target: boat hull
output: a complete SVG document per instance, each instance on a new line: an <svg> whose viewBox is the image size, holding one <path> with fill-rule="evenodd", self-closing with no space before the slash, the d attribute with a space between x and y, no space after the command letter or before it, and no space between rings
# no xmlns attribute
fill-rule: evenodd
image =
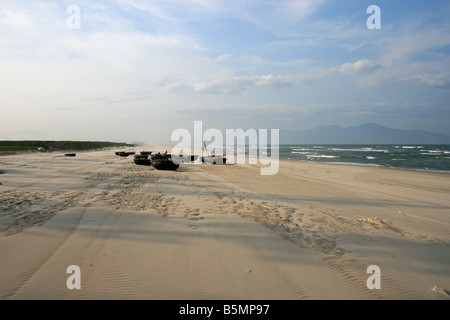
<svg viewBox="0 0 450 320"><path fill-rule="evenodd" d="M190 163L194 162L198 159L198 155L179 155L173 158L173 160L174 162L179 164L184 163Z"/></svg>
<svg viewBox="0 0 450 320"><path fill-rule="evenodd" d="M168 159L159 159L153 160L152 159L151 164L155 169L160 170L171 170L173 171L178 169L179 168L179 164L174 163L170 158Z"/></svg>
<svg viewBox="0 0 450 320"><path fill-rule="evenodd" d="M212 164L226 164L226 157L218 156L208 156L206 157L202 157L202 162Z"/></svg>
<svg viewBox="0 0 450 320"><path fill-rule="evenodd" d="M152 164L150 160L151 159L136 159L135 157L134 162L137 165L143 165L150 166Z"/></svg>

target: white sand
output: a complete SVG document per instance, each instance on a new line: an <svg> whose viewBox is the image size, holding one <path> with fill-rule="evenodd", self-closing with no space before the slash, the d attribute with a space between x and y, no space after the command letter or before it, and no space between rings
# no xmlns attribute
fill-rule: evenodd
<svg viewBox="0 0 450 320"><path fill-rule="evenodd" d="M114 155L114 150L79 153L73 158L57 153L0 156L0 225L0 299L448 299L450 286L450 180L448 175L362 167L287 161L281 161L278 175L262 176L258 165L204 165L184 164L176 171L158 171L148 166L136 166L131 157L125 159ZM68 290L66 268L75 264L81 269L81 289ZM381 289L368 290L366 268L376 264L381 270ZM136 148L163 151L167 148Z"/></svg>

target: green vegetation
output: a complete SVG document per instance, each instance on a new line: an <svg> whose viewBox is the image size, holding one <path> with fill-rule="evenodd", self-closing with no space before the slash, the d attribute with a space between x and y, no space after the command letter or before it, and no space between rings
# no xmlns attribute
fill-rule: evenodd
<svg viewBox="0 0 450 320"><path fill-rule="evenodd" d="M112 147L133 147L134 145L124 143L114 142L85 141L39 141L27 140L25 141L0 141L0 152L8 152L13 151L17 152L34 151L49 152L53 151L68 150L78 151L87 150L92 150L105 148Z"/></svg>

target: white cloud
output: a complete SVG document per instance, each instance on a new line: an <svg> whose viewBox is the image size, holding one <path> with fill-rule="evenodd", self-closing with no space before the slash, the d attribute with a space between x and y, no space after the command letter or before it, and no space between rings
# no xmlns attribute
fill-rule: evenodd
<svg viewBox="0 0 450 320"><path fill-rule="evenodd" d="M346 63L342 65L339 69L341 73L348 74L360 75L364 74L368 74L372 72L378 68L378 66L374 63L366 59L362 59L364 60L359 60L353 63Z"/></svg>
<svg viewBox="0 0 450 320"><path fill-rule="evenodd" d="M7 9L2 9L0 15L0 23L9 26L20 28L30 28L34 25L30 18L25 14L21 12L18 12Z"/></svg>
<svg viewBox="0 0 450 320"><path fill-rule="evenodd" d="M388 67L392 66L398 63L410 62L416 55L427 53L440 48L450 45L450 36L449 29L440 27L434 28L425 27L422 25L410 25L408 28L397 31L392 29L392 36L381 38L380 41L379 48L382 53L380 57L380 62L383 66Z"/></svg>
<svg viewBox="0 0 450 320"><path fill-rule="evenodd" d="M436 87L449 87L450 85L450 73L446 72L447 73L429 74L417 74L411 77L406 77L402 80L411 80L427 86Z"/></svg>
<svg viewBox="0 0 450 320"><path fill-rule="evenodd" d="M262 1L254 0L193 0L189 1L181 0L157 0L153 1L139 0L119 0L122 4L144 11L155 18L168 23L166 26L181 31L184 24L193 21L200 21L204 24L216 25L217 18L229 18L241 20L254 26L262 30L268 31L274 34L289 34L293 25L309 17L319 9L327 0L266 0Z"/></svg>
<svg viewBox="0 0 450 320"><path fill-rule="evenodd" d="M247 10L240 10L237 14L240 18L258 28L277 36L288 37L302 33L303 29L309 27L307 23L309 18L328 0L271 0L267 1L252 1L252 6Z"/></svg>
<svg viewBox="0 0 450 320"><path fill-rule="evenodd" d="M230 59L233 55L229 53L226 54L225 54L218 56L215 60L215 61L220 62L224 62Z"/></svg>
<svg viewBox="0 0 450 320"><path fill-rule="evenodd" d="M282 75L267 74L263 75L234 76L220 77L210 80L194 81L183 83L160 84L171 91L190 90L196 93L231 94L235 95L240 94L251 88L266 87L277 90L298 85L310 84L324 77L324 74L319 74L312 76L304 74L288 74Z"/></svg>
<svg viewBox="0 0 450 320"><path fill-rule="evenodd" d="M299 19L307 17L313 14L325 1L323 0L288 0L290 1L285 1L281 3L283 12L291 16L292 19Z"/></svg>

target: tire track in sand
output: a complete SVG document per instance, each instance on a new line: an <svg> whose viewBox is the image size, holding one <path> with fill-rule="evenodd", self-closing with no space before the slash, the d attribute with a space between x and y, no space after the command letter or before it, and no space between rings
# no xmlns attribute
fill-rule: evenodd
<svg viewBox="0 0 450 320"><path fill-rule="evenodd" d="M34 277L38 272L44 268L51 259L64 245L73 234L79 226L91 204L90 203L85 205L84 204L84 208L78 218L74 221L74 225L68 232L67 236L63 239L61 241L52 252L49 253L43 260L30 270L20 276L17 282L21 284L12 292L3 296L2 295L2 299L12 299L19 294L22 288L24 288L28 283L32 281Z"/></svg>

